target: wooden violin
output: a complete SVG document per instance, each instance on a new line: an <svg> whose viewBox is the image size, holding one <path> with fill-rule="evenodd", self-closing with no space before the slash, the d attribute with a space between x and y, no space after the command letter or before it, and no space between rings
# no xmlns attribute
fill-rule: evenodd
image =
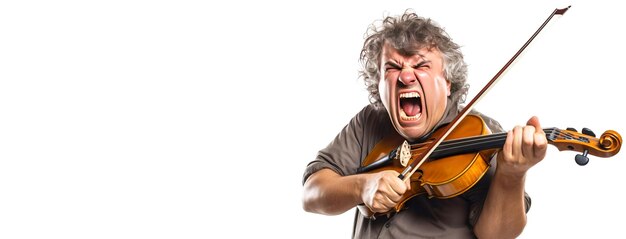
<svg viewBox="0 0 626 239"><path fill-rule="evenodd" d="M396 213L404 207L405 202L418 195L426 194L430 197L443 198L450 198L462 194L476 184L488 170L490 161L496 150L503 147L506 137L506 133L491 134L482 118L475 115L468 115L455 128L410 178L411 189L405 193L400 201L395 207ZM576 162L580 165L585 165L588 161L587 155L589 154L600 157L611 157L618 153L621 147L622 141L621 135L611 129L605 132L597 139L594 133L586 128L580 134L572 129L545 128L544 131L549 144L556 146L559 151L574 151L582 153L576 156ZM436 130L423 142L415 144L410 144L397 134L386 137L377 144L364 160L358 172L378 172L386 170L402 171L406 166L405 162L419 158L425 153L426 146L442 135L444 126ZM372 213L365 205L358 205L359 210L366 216L371 217Z"/></svg>

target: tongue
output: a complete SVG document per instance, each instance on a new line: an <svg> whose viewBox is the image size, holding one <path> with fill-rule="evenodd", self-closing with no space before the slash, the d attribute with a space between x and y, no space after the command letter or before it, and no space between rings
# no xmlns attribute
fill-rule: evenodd
<svg viewBox="0 0 626 239"><path fill-rule="evenodd" d="M421 107L419 103L414 100L402 100L401 102L401 106L403 110L407 116L414 116L421 112Z"/></svg>

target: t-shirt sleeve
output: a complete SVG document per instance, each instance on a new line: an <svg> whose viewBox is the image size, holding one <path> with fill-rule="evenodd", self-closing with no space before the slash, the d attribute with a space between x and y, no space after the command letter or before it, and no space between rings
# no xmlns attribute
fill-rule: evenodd
<svg viewBox="0 0 626 239"><path fill-rule="evenodd" d="M324 168L330 169L343 176L355 174L360 165L363 131L364 123L371 111L370 107L365 107L350 120L349 122L327 146L327 147L319 151L315 159L308 164L303 175L303 184L307 180L310 175Z"/></svg>

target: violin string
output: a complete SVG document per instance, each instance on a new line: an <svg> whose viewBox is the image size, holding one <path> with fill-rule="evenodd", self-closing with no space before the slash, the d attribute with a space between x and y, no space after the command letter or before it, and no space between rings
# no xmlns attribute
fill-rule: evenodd
<svg viewBox="0 0 626 239"><path fill-rule="evenodd" d="M468 148L466 147L472 148L477 146L481 144L487 144L494 143L502 141L506 138L506 133L499 133L485 136L464 138L460 139L456 139L448 141L444 141L435 151L439 153L448 151L453 150L457 150L461 148ZM411 150L412 153L422 150L421 148Z"/></svg>
<svg viewBox="0 0 626 239"><path fill-rule="evenodd" d="M457 144L460 144L465 145L473 140L474 140L481 142L485 142L482 140L490 140L491 137L497 137L499 140L499 136L506 135L506 133L494 133L496 134L484 135L474 136L444 141L440 147L443 146L449 146ZM416 149L416 147L420 147L428 144L428 142L421 142L423 143L411 144L411 149ZM544 130L545 134L549 134L556 130L558 130L554 128L549 128Z"/></svg>
<svg viewBox="0 0 626 239"><path fill-rule="evenodd" d="M566 140L573 140L580 141L584 141L583 138L587 137L585 136L579 136L572 134L574 133L564 131L562 130L556 130L557 134L556 135L558 138L562 138Z"/></svg>
<svg viewBox="0 0 626 239"><path fill-rule="evenodd" d="M493 134L485 136L471 137L460 139L455 140L451 140L450 145L445 142L445 146L453 146L457 144L461 144L462 146L466 146L468 141L464 140L467 139L470 141L476 139L474 140L478 140L480 143L489 142L494 142L490 140L501 140L501 137L506 135L506 133L496 133L498 134ZM547 128L549 129L544 129L544 133L546 133L547 137L554 132L558 134L562 134L564 133L560 130L553 128ZM572 138L574 137L570 134L566 134Z"/></svg>
<svg viewBox="0 0 626 239"><path fill-rule="evenodd" d="M476 143L480 143L489 142L492 140L499 140L502 136L506 136L506 133L497 133L495 134L485 135L468 137L464 138L454 139L445 141L438 147L441 148L445 148L461 146L463 147ZM416 145L421 146L426 144L428 143L421 143L417 144L413 144ZM419 148L418 148L414 150L419 150Z"/></svg>
<svg viewBox="0 0 626 239"><path fill-rule="evenodd" d="M455 151L464 148L475 148L481 144L485 145L496 145L501 142L503 145L508 133L497 133L495 134L474 136L470 137L455 139L442 142L435 151L437 153L453 155ZM580 141L584 141L585 136L578 135L578 136L569 131L566 131L554 128L543 129L547 139L551 142L558 139ZM414 148L428 144L428 142L425 143L411 144L411 148L412 159L422 154L417 152L425 150L422 148Z"/></svg>
<svg viewBox="0 0 626 239"><path fill-rule="evenodd" d="M465 137L466 138L453 139L442 142L442 144L438 147L449 147L461 144L462 145L464 146L473 141L481 142L485 142L485 140L489 140L491 138L495 137L499 137L504 133L495 133L497 134L484 135ZM411 144L411 148L414 149L420 149L415 147L421 147L426 145L430 142L421 142L423 143Z"/></svg>
<svg viewBox="0 0 626 239"><path fill-rule="evenodd" d="M470 147L474 147L480 144L488 144L500 142L504 141L506 139L507 133L497 133L495 134L476 136L469 137L445 141L435 150L439 152L437 153L453 150L457 150L460 148ZM574 138L571 134L565 133L561 130L554 128L547 128L549 129L544 129L544 133L546 133L546 137L554 133L558 136L574 139ZM423 148L414 148L428 144L426 143L411 144L411 153L419 152ZM547 138L553 140L553 139Z"/></svg>
<svg viewBox="0 0 626 239"><path fill-rule="evenodd" d="M495 135L492 137L488 137L482 140L471 140L466 144L461 144L457 143L441 149L441 152L444 152L458 150L462 148L478 148L476 147L482 144L494 144L499 142L503 142L506 138L506 134L497 134L499 135Z"/></svg>

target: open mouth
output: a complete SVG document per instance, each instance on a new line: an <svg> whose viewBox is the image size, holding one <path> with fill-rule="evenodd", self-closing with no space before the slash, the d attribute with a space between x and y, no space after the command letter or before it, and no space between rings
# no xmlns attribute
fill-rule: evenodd
<svg viewBox="0 0 626 239"><path fill-rule="evenodd" d="M400 97L400 116L402 120L408 121L412 121L416 120L421 116L422 108L422 104L420 95L416 92L409 92L405 93L401 93L399 99Z"/></svg>

